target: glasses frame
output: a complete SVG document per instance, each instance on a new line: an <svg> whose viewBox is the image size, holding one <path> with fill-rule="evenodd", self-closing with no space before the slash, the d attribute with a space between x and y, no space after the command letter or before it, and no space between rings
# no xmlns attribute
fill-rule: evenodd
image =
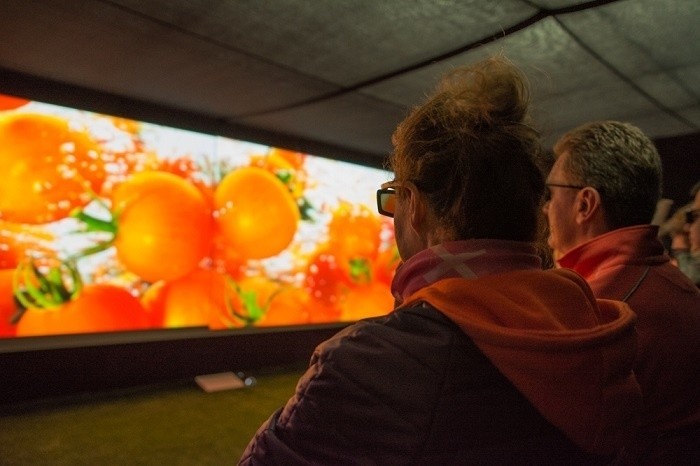
<svg viewBox="0 0 700 466"><path fill-rule="evenodd" d="M392 218L394 217L394 212L385 209L384 207L387 203L383 201L383 198L387 196L396 196L396 188L402 187L402 182L398 181L388 181L390 182L383 183L379 189L377 189L376 193L377 209L378 213L384 216Z"/></svg>
<svg viewBox="0 0 700 466"><path fill-rule="evenodd" d="M546 188L544 198L546 203L551 200L551 191L547 188L554 187L581 190L587 187L587 186L556 183L545 183Z"/></svg>
<svg viewBox="0 0 700 466"><path fill-rule="evenodd" d="M700 218L700 208L696 208L698 209L690 209L685 212L685 222L686 224L691 225Z"/></svg>

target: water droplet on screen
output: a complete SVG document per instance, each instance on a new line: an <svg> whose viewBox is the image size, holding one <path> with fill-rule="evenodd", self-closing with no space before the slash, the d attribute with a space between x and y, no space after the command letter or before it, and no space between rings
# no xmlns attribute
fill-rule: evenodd
<svg viewBox="0 0 700 466"><path fill-rule="evenodd" d="M71 141L67 142L64 142L59 148L59 150L63 153L71 153L75 152L75 143Z"/></svg>
<svg viewBox="0 0 700 466"><path fill-rule="evenodd" d="M60 164L62 165L57 166L56 170L63 179L69 179L74 178L76 174L76 170L64 164Z"/></svg>

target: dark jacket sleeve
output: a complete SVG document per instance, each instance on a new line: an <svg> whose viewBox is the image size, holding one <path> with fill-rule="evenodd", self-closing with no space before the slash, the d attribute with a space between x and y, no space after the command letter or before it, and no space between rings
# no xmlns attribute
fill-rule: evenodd
<svg viewBox="0 0 700 466"><path fill-rule="evenodd" d="M308 464L310 463L297 453L281 439L278 436L279 429L277 422L282 409L279 409L260 427L253 440L248 446L241 459L239 464L243 465L266 464Z"/></svg>
<svg viewBox="0 0 700 466"><path fill-rule="evenodd" d="M240 465L265 464L405 464L421 447L419 439L426 437L428 419L422 413L431 408L424 405L426 399L436 400L436 393L425 393L437 384L426 384L426 377L435 381L435 369L407 352L411 341L394 341L395 333L382 334L383 327L362 322L347 329L319 346L313 355L310 366L299 382L294 395L282 410L277 412L260 428L242 456Z"/></svg>

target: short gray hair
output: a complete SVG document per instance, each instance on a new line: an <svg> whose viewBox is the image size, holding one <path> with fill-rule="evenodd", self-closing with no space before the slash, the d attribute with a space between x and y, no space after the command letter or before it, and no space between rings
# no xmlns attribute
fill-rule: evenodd
<svg viewBox="0 0 700 466"><path fill-rule="evenodd" d="M693 199L700 190L700 181L699 181L693 185L690 190L690 194Z"/></svg>
<svg viewBox="0 0 700 466"><path fill-rule="evenodd" d="M650 223L662 192L662 166L660 157L654 144L640 129L628 123L613 121L599 121L585 124L574 129L563 136L554 146L554 152L557 157L566 152L570 153L565 168L575 179L570 181L596 188L601 195L606 224L611 230L634 225Z"/></svg>

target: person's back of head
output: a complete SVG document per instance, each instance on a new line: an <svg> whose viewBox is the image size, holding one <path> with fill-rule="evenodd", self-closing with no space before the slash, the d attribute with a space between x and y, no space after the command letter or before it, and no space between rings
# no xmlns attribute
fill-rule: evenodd
<svg viewBox="0 0 700 466"><path fill-rule="evenodd" d="M650 223L661 195L662 183L662 169L660 157L652 141L638 128L628 123L613 121L598 121L582 125L565 134L554 146L555 157L567 154L567 160L564 166L574 184L594 187L600 194L606 226L609 231L630 226Z"/></svg>
<svg viewBox="0 0 700 466"><path fill-rule="evenodd" d="M447 75L438 88L425 103L414 109L397 129L393 136L394 150L388 163L398 181L411 181L425 195L438 225L450 240L478 239L482 238L527 241L535 241L541 225L539 209L544 188L543 175L537 164L542 152L539 135L530 125L528 115L529 91L525 76L505 58L493 58L468 67L459 68Z"/></svg>

